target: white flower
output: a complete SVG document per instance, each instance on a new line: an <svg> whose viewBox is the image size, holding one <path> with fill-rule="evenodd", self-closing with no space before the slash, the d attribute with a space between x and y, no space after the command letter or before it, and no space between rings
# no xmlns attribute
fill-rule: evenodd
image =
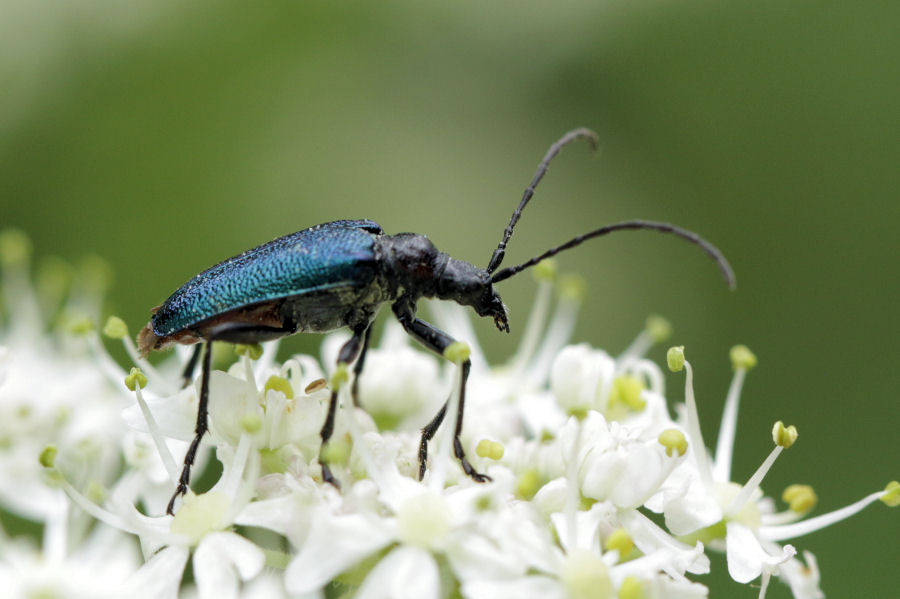
<svg viewBox="0 0 900 599"><path fill-rule="evenodd" d="M583 289L542 266L538 295L520 346L506 365L491 367L478 346L466 311L447 302L432 305L436 324L472 348L461 444L475 468L493 479L480 485L464 475L451 443L460 383L459 366L438 360L414 344L396 323L387 324L382 340L372 345L358 388L362 404L372 415L352 405L349 384L341 387L335 429L326 456L342 488L323 483L319 461L320 431L331 393L324 379L346 334L326 336L322 362L304 355L276 363L273 343L254 361L246 351L228 370L210 374L209 427L194 465L194 483L213 485L209 492L185 495L175 516L162 515L180 474L187 442L193 439L200 381L180 390L185 352L153 366L138 355L124 322L112 317L102 331L120 342L137 367L129 374L109 356L89 321L75 319L80 338L51 328L40 310L98 317L99 293L80 288L36 298L27 273L27 241L20 234L0 233L0 258L6 319L0 322L0 512L13 512L42 526L42 538L0 538L0 588L13 596L132 597L276 597L439 598L458 594L467 599L702 598L708 590L690 578L710 571L707 547L725 550L733 579L745 583L761 578L761 597L772 575L784 579L798 599L821 598L816 558L778 543L837 522L879 499L890 506L900 502L897 482L845 508L807 519L816 497L809 486L791 486L783 496L790 508L779 513L758 486L777 456L796 439L792 427L775 428L776 448L746 485L731 482L730 468L741 383L753 360L748 351L739 352L714 461L705 451L688 371L686 416L676 423L669 414L660 368L642 357L648 346L666 336L668 324L656 318L618 358L585 344L566 348ZM446 420L431 443L424 481L418 481L419 427L431 420L449 396ZM665 514L665 527L645 516L643 507ZM194 582L184 581L190 559ZM83 272L78 281L103 279Z"/></svg>

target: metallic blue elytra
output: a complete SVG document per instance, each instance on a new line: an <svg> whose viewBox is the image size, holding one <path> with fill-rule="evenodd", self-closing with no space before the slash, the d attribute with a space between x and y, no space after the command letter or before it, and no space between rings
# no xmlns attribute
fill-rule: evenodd
<svg viewBox="0 0 900 599"><path fill-rule="evenodd" d="M257 343L303 332L322 333L341 328L349 329L352 337L341 347L337 359L339 368L353 364L352 398L357 404L358 389L375 315L386 302L405 331L423 346L441 357L456 340L416 315L416 304L422 297L449 300L470 308L479 316L492 318L498 330L509 332L507 310L494 285L558 253L614 231L644 229L673 234L700 247L717 262L728 283L733 284L733 272L719 251L696 234L664 222L628 221L599 228L573 238L518 265L499 269L515 225L553 159L565 145L582 138L596 148L597 134L584 128L570 131L550 147L511 218L485 269L442 253L424 236L407 232L389 236L372 220L343 220L319 225L275 240L235 256L199 274L175 292L157 310L137 338L142 355L175 344L200 344L204 348L196 427L176 489L166 509L172 515L176 499L189 489L191 467L207 429L212 342ZM465 474L478 483L491 478L476 471L465 455L461 438L466 386L471 364L467 359L461 365L453 451ZM418 453L419 479L425 475L428 445L445 417L447 403L422 430ZM340 378L335 376L327 413L320 434L324 446L333 434ZM322 480L340 486L320 453ZM200 353L196 350L184 371L185 385L189 382Z"/></svg>
<svg viewBox="0 0 900 599"><path fill-rule="evenodd" d="M274 240L226 260L197 275L174 293L158 308L152 320L153 333L161 338L191 327L203 321L243 307L288 297L312 293L341 286L362 286L372 281L375 264L374 246L375 236L383 233L381 226L370 220L341 220L315 226Z"/></svg>

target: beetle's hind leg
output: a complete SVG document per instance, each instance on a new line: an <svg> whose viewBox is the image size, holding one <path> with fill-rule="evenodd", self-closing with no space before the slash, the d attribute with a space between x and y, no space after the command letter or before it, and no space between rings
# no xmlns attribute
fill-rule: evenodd
<svg viewBox="0 0 900 599"><path fill-rule="evenodd" d="M209 379L211 363L212 341L208 340L202 344L203 354L201 377L201 387L195 431L195 435L185 455L184 463L177 487L167 506L166 513L174 516L174 504L178 496L185 494L189 487L191 470L201 440L208 429L208 407ZM201 346L194 353L195 358ZM193 357L189 365L194 361Z"/></svg>
<svg viewBox="0 0 900 599"><path fill-rule="evenodd" d="M337 365L338 369L345 368L358 357L357 364L353 371L357 377L361 371L371 332L372 324L368 324L354 329L352 337L342 346L338 356ZM340 490L340 484L333 475L327 463L322 456L322 451L330 439L333 433L340 384L339 380L333 380L332 389L327 414L320 433L321 441L321 448L318 460L321 467L323 481L329 483ZM357 387L355 380L351 389L353 396L354 405L359 405L356 396Z"/></svg>
<svg viewBox="0 0 900 599"><path fill-rule="evenodd" d="M186 493L189 487L191 470L201 441L208 430L208 416L209 382L211 367L212 342L219 340L235 342L253 342L253 340L269 340L295 332L297 327L290 324L281 328L256 325L249 325L245 323L224 323L211 330L202 344L203 354L201 373L201 386L194 437L185 455L183 468L176 489L167 506L166 513L174 516L174 505L177 498ZM192 372L201 348L199 345L188 364ZM188 373L187 367L184 374Z"/></svg>

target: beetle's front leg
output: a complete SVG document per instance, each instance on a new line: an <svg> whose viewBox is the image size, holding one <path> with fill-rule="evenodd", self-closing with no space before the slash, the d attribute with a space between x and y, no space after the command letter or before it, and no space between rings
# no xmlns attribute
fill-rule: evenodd
<svg viewBox="0 0 900 599"><path fill-rule="evenodd" d="M408 334L409 334L425 347L443 357L447 347L457 340L428 323L415 317L412 304L407 298L402 298L391 306L395 315ZM462 364L460 394L453 440L454 454L459 461L465 474L477 482L484 482L492 480L489 476L477 472L465 456L460 437L463 424L466 385L472 362L467 358ZM449 399L432 420L422 430L418 456L420 481L424 476L426 467L428 443L434 436L446 414Z"/></svg>
<svg viewBox="0 0 900 599"><path fill-rule="evenodd" d="M333 434L338 395L341 384L339 376L333 382L328 411L320 433L321 441L321 447L318 460L321 467L323 480L340 489L340 485L322 456L322 451ZM368 345L368 339L371 328L371 323L354 329L352 337L342 346L338 356L337 369L344 369L359 356L361 362L364 357L364 352ZM357 376L362 367L359 363L359 367L354 369ZM351 389L355 392L356 387L354 381L354 385ZM355 396L353 404L357 404Z"/></svg>

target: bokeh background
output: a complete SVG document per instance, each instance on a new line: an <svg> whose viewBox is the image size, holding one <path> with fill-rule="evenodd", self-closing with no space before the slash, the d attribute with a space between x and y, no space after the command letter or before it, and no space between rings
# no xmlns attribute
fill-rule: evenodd
<svg viewBox="0 0 900 599"><path fill-rule="evenodd" d="M738 291L730 293L697 248L650 233L626 234L593 242L560 258L561 269L583 274L591 289L575 338L618 353L628 344L651 312L667 315L695 368L702 422L712 445L730 375L727 351L735 342L750 345L761 362L745 386L735 465L737 479L747 478L771 448L770 427L777 418L797 425L802 437L764 482L770 495L797 481L814 485L820 497L819 513L842 506L900 476L896 444L900 395L900 206L900 66L900 2L826 0L530 2L230 2L1 0L0 7L0 224L29 232L40 256L58 255L75 262L92 253L110 261L115 274L108 305L137 331L154 306L196 272L248 247L317 223L340 218L374 218L389 232L420 231L453 256L484 266L537 163L551 142L574 126L593 127L603 140L599 154L572 146L555 162L510 243L509 265L602 224L633 218L671 221L703 233L728 255L738 275ZM829 597L884 597L896 592L899 516L878 504L853 520L794 542L817 555ZM534 293L530 276L502 284L513 319L512 339L497 334L489 322L478 328L483 343L497 362L512 353ZM705 582L715 596L756 597L757 589L733 587L721 559ZM288 348L316 352L317 338L295 339ZM681 399L683 378L670 375L669 396ZM787 588L776 583L769 597L788 597Z"/></svg>

